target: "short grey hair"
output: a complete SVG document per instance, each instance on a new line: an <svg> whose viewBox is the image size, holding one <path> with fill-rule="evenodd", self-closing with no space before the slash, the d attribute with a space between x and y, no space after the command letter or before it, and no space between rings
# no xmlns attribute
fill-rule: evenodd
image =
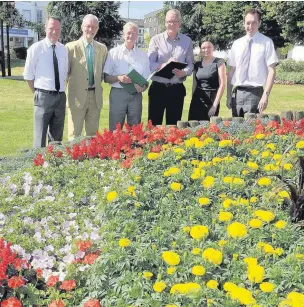
<svg viewBox="0 0 304 307"><path fill-rule="evenodd" d="M180 22L181 20L181 14L179 10L175 9L170 9L166 14L166 18L169 13L173 13L173 14L177 15L177 16Z"/></svg>
<svg viewBox="0 0 304 307"><path fill-rule="evenodd" d="M91 14L88 14L84 16L82 23L82 26L84 24L85 20L90 19L95 20L98 24L98 28L99 26L99 21L97 17L95 15Z"/></svg>
<svg viewBox="0 0 304 307"><path fill-rule="evenodd" d="M127 29L131 27L135 28L137 30L137 34L139 32L139 28L137 24L132 22L127 22L123 27L123 33L126 33Z"/></svg>

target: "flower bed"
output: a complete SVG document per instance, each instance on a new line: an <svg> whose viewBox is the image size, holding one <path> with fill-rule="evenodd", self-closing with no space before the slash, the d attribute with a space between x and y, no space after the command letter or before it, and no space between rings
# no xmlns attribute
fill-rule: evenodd
<svg viewBox="0 0 304 307"><path fill-rule="evenodd" d="M117 130L114 134L108 131L68 148L50 147L43 153L36 156L32 166L0 177L0 235L13 244L10 248L29 264L40 284L21 284L14 290L7 284L3 284L2 301L15 298L25 306L35 305L50 306L150 306L168 307L219 306L304 306L304 260L303 231L290 220L290 206L297 195L289 192L293 182L297 182L300 170L297 163L298 156L304 154L304 122L256 122L240 124L228 122L192 130L160 127L143 129L141 125L131 131ZM17 279L24 273L16 271L13 276Z"/></svg>

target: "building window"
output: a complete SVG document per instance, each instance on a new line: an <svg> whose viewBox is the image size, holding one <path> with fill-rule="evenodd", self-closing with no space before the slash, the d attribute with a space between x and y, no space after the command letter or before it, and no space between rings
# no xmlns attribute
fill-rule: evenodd
<svg viewBox="0 0 304 307"><path fill-rule="evenodd" d="M152 19L151 16L149 20L151 23Z"/></svg>
<svg viewBox="0 0 304 307"><path fill-rule="evenodd" d="M42 23L43 22L42 17L42 10L37 10L37 23Z"/></svg>
<svg viewBox="0 0 304 307"><path fill-rule="evenodd" d="M26 21L31 21L31 10L22 10L22 14L24 17Z"/></svg>

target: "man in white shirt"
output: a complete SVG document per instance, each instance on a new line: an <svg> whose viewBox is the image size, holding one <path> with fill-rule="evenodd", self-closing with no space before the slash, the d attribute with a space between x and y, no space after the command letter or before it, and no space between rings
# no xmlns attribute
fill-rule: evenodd
<svg viewBox="0 0 304 307"><path fill-rule="evenodd" d="M133 96L118 83L132 83L131 79L126 75L134 69L135 70L146 79L147 79L150 73L149 66L149 60L147 54L135 46L136 41L138 37L138 27L135 23L129 22L124 25L123 31L123 35L125 42L121 45L110 50L104 68L105 82L110 83L111 85L110 100L109 123L109 129L114 131L118 122L122 127L125 121L125 117L127 116L127 124L131 126L141 123L142 109L142 92L147 89L147 84L142 87L137 84L133 84L137 92Z"/></svg>
<svg viewBox="0 0 304 307"><path fill-rule="evenodd" d="M274 82L276 71L276 65L278 61L273 42L270 38L258 32L261 22L261 12L257 9L250 9L244 12L244 27L246 31L246 35L233 43L229 57L228 62L230 69L227 80L227 107L232 110L232 115L243 117L245 113L261 113L267 108L269 96ZM234 89L232 92L232 85Z"/></svg>
<svg viewBox="0 0 304 307"><path fill-rule="evenodd" d="M46 147L46 135L49 128L49 141L62 141L63 134L66 105L65 85L68 69L68 50L58 41L61 31L61 23L57 18L49 17L46 22L45 28L46 34L46 38L34 44L28 49L26 62L23 75L34 95L34 148Z"/></svg>

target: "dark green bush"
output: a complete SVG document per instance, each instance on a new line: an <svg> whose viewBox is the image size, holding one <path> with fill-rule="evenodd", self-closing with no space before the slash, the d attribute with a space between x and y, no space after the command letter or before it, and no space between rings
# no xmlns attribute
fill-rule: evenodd
<svg viewBox="0 0 304 307"><path fill-rule="evenodd" d="M15 54L16 52L16 57L19 59L26 59L27 53L27 48L25 47L17 47L19 48L14 48Z"/></svg>
<svg viewBox="0 0 304 307"><path fill-rule="evenodd" d="M287 60L280 61L278 66L277 67L276 82L278 83L293 84L304 84L304 61L297 61L290 59L285 59Z"/></svg>

